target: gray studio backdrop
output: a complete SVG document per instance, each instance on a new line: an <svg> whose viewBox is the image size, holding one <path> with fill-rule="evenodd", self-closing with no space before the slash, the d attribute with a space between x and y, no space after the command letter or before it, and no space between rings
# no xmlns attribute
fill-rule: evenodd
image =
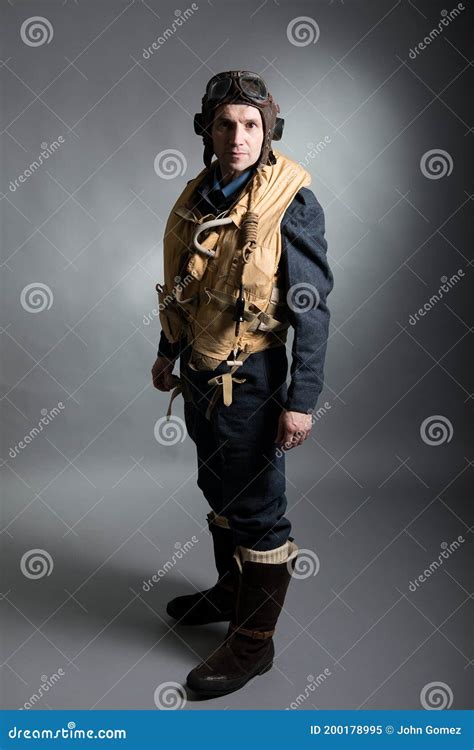
<svg viewBox="0 0 474 750"><path fill-rule="evenodd" d="M380 0L373 2L202 1L178 8L167 1L3 1L1 70L2 352L1 684L3 708L156 709L167 703L178 710L217 708L368 709L468 708L472 682L469 582L471 446L469 442L469 289L472 284L468 219L472 206L469 93L469 3ZM325 210L330 263L335 277L325 383L311 438L287 456L288 514L303 557L277 629L275 669L228 697L196 703L179 688L189 670L220 642L225 624L196 629L173 628L164 611L169 597L214 583L206 504L196 485L195 447L183 428L182 398L175 400L173 423L162 423L169 397L153 388L150 375L160 333L154 285L162 279L162 234L169 210L184 185L202 168L202 143L193 133L192 120L211 74L234 67L254 70L264 75L287 123L280 150L309 169L315 194Z"/></svg>

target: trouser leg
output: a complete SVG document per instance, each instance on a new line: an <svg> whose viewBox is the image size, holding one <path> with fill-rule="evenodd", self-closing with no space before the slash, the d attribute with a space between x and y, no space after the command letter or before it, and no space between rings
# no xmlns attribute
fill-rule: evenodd
<svg viewBox="0 0 474 750"><path fill-rule="evenodd" d="M197 484L213 511L219 515L221 511L223 502L222 497L222 458L219 443L212 431L200 408L191 402L185 402L184 411L187 430L190 437L196 445L198 471L197 476Z"/></svg>
<svg viewBox="0 0 474 750"><path fill-rule="evenodd" d="M245 378L245 382L234 384L232 405L226 407L220 398L212 412L210 420L206 419L205 412L213 391L206 381L218 371L196 373L187 368L185 374L189 379L194 402L193 409L186 407L193 419L190 432L197 445L199 471L198 484L214 510L227 518L234 533L234 544L249 548L264 551L279 547L287 541L291 528L289 520L284 515L287 503L285 492L285 456L278 451L274 442L277 432L278 422L286 392L285 380L287 367L285 347L280 347L251 355L238 370L238 377ZM217 368L220 373L229 369L225 364Z"/></svg>

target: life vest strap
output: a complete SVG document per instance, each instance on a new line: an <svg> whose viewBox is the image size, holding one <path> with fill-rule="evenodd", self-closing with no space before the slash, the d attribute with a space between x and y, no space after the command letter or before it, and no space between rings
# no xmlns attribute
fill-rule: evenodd
<svg viewBox="0 0 474 750"><path fill-rule="evenodd" d="M234 377L230 371L229 373L221 374L214 377L207 381L209 385L222 386L223 401L225 406L229 406L232 402L232 382L236 382L240 383L245 382L246 378L238 378Z"/></svg>
<svg viewBox="0 0 474 750"><path fill-rule="evenodd" d="M231 406L233 398L233 383L241 383L246 382L246 378L234 377L234 374L247 358L250 356L251 352L242 351L239 355L238 360L240 364L233 366L229 373L225 373L215 376L207 381L209 385L215 386L215 390L210 399L205 415L208 420L210 420L211 413L219 398L222 394L224 406ZM174 375L173 380L175 384L169 403L166 415L168 421L172 413L172 404L177 395L183 392L184 388L182 380Z"/></svg>
<svg viewBox="0 0 474 750"><path fill-rule="evenodd" d="M289 323L278 319L274 315L278 308L283 306L273 296L265 312L261 310L253 303L246 300L243 313L243 319L251 324L247 329L248 332L261 331L276 331L289 326ZM216 289L206 288L206 292L211 302L221 311L234 310L236 302L236 297L228 293ZM275 291L279 288L274 287Z"/></svg>
<svg viewBox="0 0 474 750"><path fill-rule="evenodd" d="M232 377L240 365L236 365L231 368L229 373L218 375L208 380L208 384L216 386L207 408L205 416L209 421L213 409L222 393L224 406L229 406L232 402L232 383L234 382L241 383L247 380L244 378L238 378ZM239 355L239 359L242 363L250 356L251 352L241 352Z"/></svg>
<svg viewBox="0 0 474 750"><path fill-rule="evenodd" d="M174 400L178 394L182 393L183 389L183 385L179 378L175 377L175 381L176 385L172 392L167 411L166 416L167 421L172 414L172 404Z"/></svg>

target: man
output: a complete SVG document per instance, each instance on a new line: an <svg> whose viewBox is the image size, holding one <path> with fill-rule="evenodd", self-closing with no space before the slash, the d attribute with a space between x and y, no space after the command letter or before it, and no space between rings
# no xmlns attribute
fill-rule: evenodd
<svg viewBox="0 0 474 750"><path fill-rule="evenodd" d="M175 360L180 356L180 378L171 399L183 392L186 427L197 448L199 486L212 509L207 517L219 579L211 589L171 600L166 611L181 624L195 625L231 620L224 643L187 675L187 686L203 696L216 696L241 688L251 678L271 668L274 654L273 636L298 552L286 513L284 450L302 444L312 429L312 410L321 391L329 321L326 299L334 284L327 260L323 210L309 189L310 176L300 165L270 148L272 139L280 139L283 127L278 108L261 77L251 72L231 71L215 75L207 85L201 112L195 116L195 132L203 137L205 170L189 182L173 208L166 227L164 243L164 285L157 285L162 330L157 359L152 370L154 387L169 392L178 380L172 373ZM290 324L294 329L290 386L286 382L288 364L285 343Z"/></svg>

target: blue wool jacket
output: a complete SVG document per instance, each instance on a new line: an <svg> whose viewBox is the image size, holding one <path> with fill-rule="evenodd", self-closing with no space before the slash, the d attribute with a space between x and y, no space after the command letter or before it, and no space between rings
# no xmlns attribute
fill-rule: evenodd
<svg viewBox="0 0 474 750"><path fill-rule="evenodd" d="M334 278L327 260L327 242L325 238L325 221L323 209L311 190L302 187L286 210L281 223L282 249L280 266L287 293L294 285L301 285L301 298L298 294L298 286L290 294L291 305L288 309L288 318L294 331L290 372L291 379L285 409L292 411L307 412L314 409L323 386L324 370L330 315L326 300L334 285ZM253 167L223 188L220 184L221 177L219 167L215 164L206 179L197 187L198 207L203 213L216 213L230 207L254 172ZM157 354L174 360L178 355L185 341L170 344L162 331ZM308 309L307 298L304 290L315 286L319 295L319 303L316 308Z"/></svg>

